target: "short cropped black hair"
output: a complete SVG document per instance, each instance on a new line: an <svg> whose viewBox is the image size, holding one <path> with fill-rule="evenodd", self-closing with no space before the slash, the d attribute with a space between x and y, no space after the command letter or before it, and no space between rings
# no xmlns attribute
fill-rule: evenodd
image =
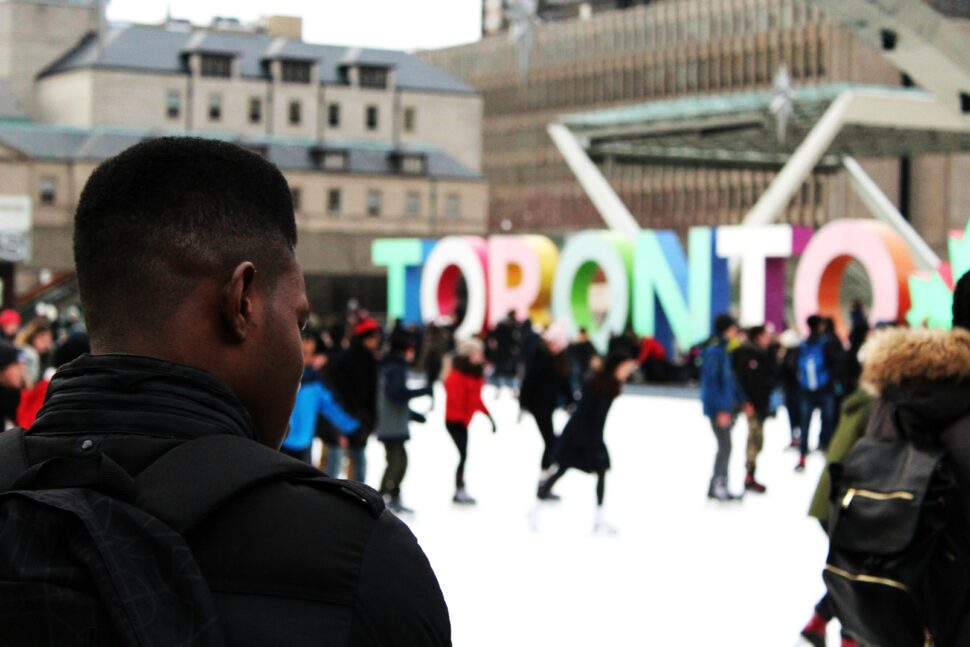
<svg viewBox="0 0 970 647"><path fill-rule="evenodd" d="M148 325L174 311L194 287L198 279L233 268L241 261L252 260L269 282L288 264L295 249L297 234L291 193L285 178L275 166L258 155L234 144L199 138L173 137L155 139L137 144L101 164L90 177L80 197L75 220L74 251L78 282L89 328L94 335L110 335L131 326Z"/></svg>

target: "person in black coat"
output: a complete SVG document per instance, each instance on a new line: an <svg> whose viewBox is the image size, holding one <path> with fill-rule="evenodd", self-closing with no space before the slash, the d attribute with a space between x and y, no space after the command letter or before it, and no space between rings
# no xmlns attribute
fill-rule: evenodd
<svg viewBox="0 0 970 647"><path fill-rule="evenodd" d="M201 619L220 635L221 641L189 640L183 644L268 645L324 645L342 647L451 646L448 609L431 566L410 530L388 510L375 491L361 484L332 482L309 466L279 454L303 371L301 331L310 317L302 271L296 257L296 225L289 186L279 170L257 154L226 142L183 137L151 139L103 163L91 176L78 202L73 240L77 277L93 352L61 368L51 381L47 399L32 429L16 452L0 452L0 466L17 457L72 491L76 464L115 465L115 476L136 478L170 451L206 458L198 442L224 439L246 449L256 470L283 462L314 475L257 482L211 511L183 536L218 615ZM207 468L167 477L190 497L205 495L230 469L216 461ZM64 626L64 617L54 617L47 604L36 604L28 620L41 629L33 639L3 644L14 647L50 644L47 637ZM69 623L77 638L121 645L105 614L94 617L92 626ZM40 591L61 573L43 569L51 556L37 559L29 583ZM167 630L166 616L158 615L142 628L158 645L158 631ZM175 533L169 525L142 528L162 541ZM168 601L135 586L140 599L162 608ZM31 527L7 527L8 536L31 538ZM108 490L88 490L99 502L113 506ZM71 552L72 563L89 563ZM11 574L5 569L5 588L11 585Z"/></svg>
<svg viewBox="0 0 970 647"><path fill-rule="evenodd" d="M352 467L352 479L363 483L366 479L366 459L365 448L370 435L377 423L378 353L381 341L381 329L374 319L365 318L354 327L354 336L348 349L338 354L329 371L330 381L336 391L337 399L351 415L361 422L360 430L348 437L348 446ZM343 455L341 446L328 447L328 475L338 476Z"/></svg>
<svg viewBox="0 0 970 647"><path fill-rule="evenodd" d="M554 485L569 469L576 469L597 475L597 502L594 531L612 533L616 531L605 519L603 512L606 472L611 468L611 461L604 437L606 421L614 400L620 395L622 387L636 369L636 361L632 356L620 351L609 355L600 370L595 373L586 384L576 409L562 432L554 454L555 471L539 485L537 496L540 502L548 499ZM533 528L538 527L538 504L530 514Z"/></svg>
<svg viewBox="0 0 970 647"><path fill-rule="evenodd" d="M514 392L519 350L519 331L515 311L510 311L505 319L499 322L492 331L488 339L489 357L493 365L493 377L495 385L500 388L504 385Z"/></svg>
<svg viewBox="0 0 970 647"><path fill-rule="evenodd" d="M745 400L743 408L748 424L745 489L758 493L764 493L767 489L755 477L758 456L763 446L764 436L764 423L771 414L771 395L777 384L775 363L769 349L771 345L771 332L764 326L754 326L747 331L747 340L732 353L734 370L737 381Z"/></svg>
<svg viewBox="0 0 970 647"><path fill-rule="evenodd" d="M554 324L546 332L532 353L526 364L519 396L520 407L524 411L531 413L534 418L544 444L544 450L541 460L541 470L540 481L550 477L549 470L552 464L557 439L553 424L553 414L557 408L573 403L574 397L570 377L570 366L565 352L568 342L565 327ZM556 497L550 493L549 498Z"/></svg>

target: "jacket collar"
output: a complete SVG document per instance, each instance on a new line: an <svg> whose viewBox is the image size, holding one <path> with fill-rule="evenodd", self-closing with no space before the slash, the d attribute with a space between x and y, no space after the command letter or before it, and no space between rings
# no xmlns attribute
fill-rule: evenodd
<svg viewBox="0 0 970 647"><path fill-rule="evenodd" d="M52 379L45 403L29 433L107 433L118 432L141 433L188 439L219 433L255 438L253 424L247 411L228 387L216 377L202 370L149 357L120 354L85 355L61 368Z"/></svg>

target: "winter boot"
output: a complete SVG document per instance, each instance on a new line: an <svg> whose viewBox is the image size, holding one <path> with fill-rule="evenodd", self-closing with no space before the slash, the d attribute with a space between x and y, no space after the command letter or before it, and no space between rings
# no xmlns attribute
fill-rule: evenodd
<svg viewBox="0 0 970 647"><path fill-rule="evenodd" d="M397 515L410 515L414 513L414 510L409 508L403 504L399 495L385 496L387 508Z"/></svg>
<svg viewBox="0 0 970 647"><path fill-rule="evenodd" d="M551 492L551 486L548 482L548 478L541 478L538 485L537 492L537 498L543 501L551 501L555 502L560 500L559 496Z"/></svg>
<svg viewBox="0 0 970 647"><path fill-rule="evenodd" d="M470 496L467 492L464 487L460 487L456 492L453 498L453 502L457 504L464 505L476 505L476 500Z"/></svg>
<svg viewBox="0 0 970 647"><path fill-rule="evenodd" d="M721 502L726 502L739 500L742 496L731 493L728 488L727 479L723 477L719 477L714 483L713 494L713 498Z"/></svg>
<svg viewBox="0 0 970 647"><path fill-rule="evenodd" d="M799 461L795 468L795 472L804 472L806 465L806 457L804 454L800 456Z"/></svg>
<svg viewBox="0 0 970 647"><path fill-rule="evenodd" d="M602 506L597 506L595 515L593 531L594 534L609 535L613 535L617 534L617 529L606 520Z"/></svg>
<svg viewBox="0 0 970 647"><path fill-rule="evenodd" d="M827 621L816 612L807 625L803 629L800 635L814 647L826 647L826 633Z"/></svg>
<svg viewBox="0 0 970 647"><path fill-rule="evenodd" d="M761 494L766 492L766 487L755 479L755 470L749 470L745 480L744 487L746 491L751 491L755 493Z"/></svg>

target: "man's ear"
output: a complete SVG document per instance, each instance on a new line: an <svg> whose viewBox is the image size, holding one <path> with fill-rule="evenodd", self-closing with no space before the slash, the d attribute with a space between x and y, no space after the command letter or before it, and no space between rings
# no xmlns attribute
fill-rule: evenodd
<svg viewBox="0 0 970 647"><path fill-rule="evenodd" d="M222 316L228 333L235 341L244 342L252 327L254 314L253 289L256 273L256 269L253 263L247 261L239 264L234 270L231 277L223 289L222 302Z"/></svg>

